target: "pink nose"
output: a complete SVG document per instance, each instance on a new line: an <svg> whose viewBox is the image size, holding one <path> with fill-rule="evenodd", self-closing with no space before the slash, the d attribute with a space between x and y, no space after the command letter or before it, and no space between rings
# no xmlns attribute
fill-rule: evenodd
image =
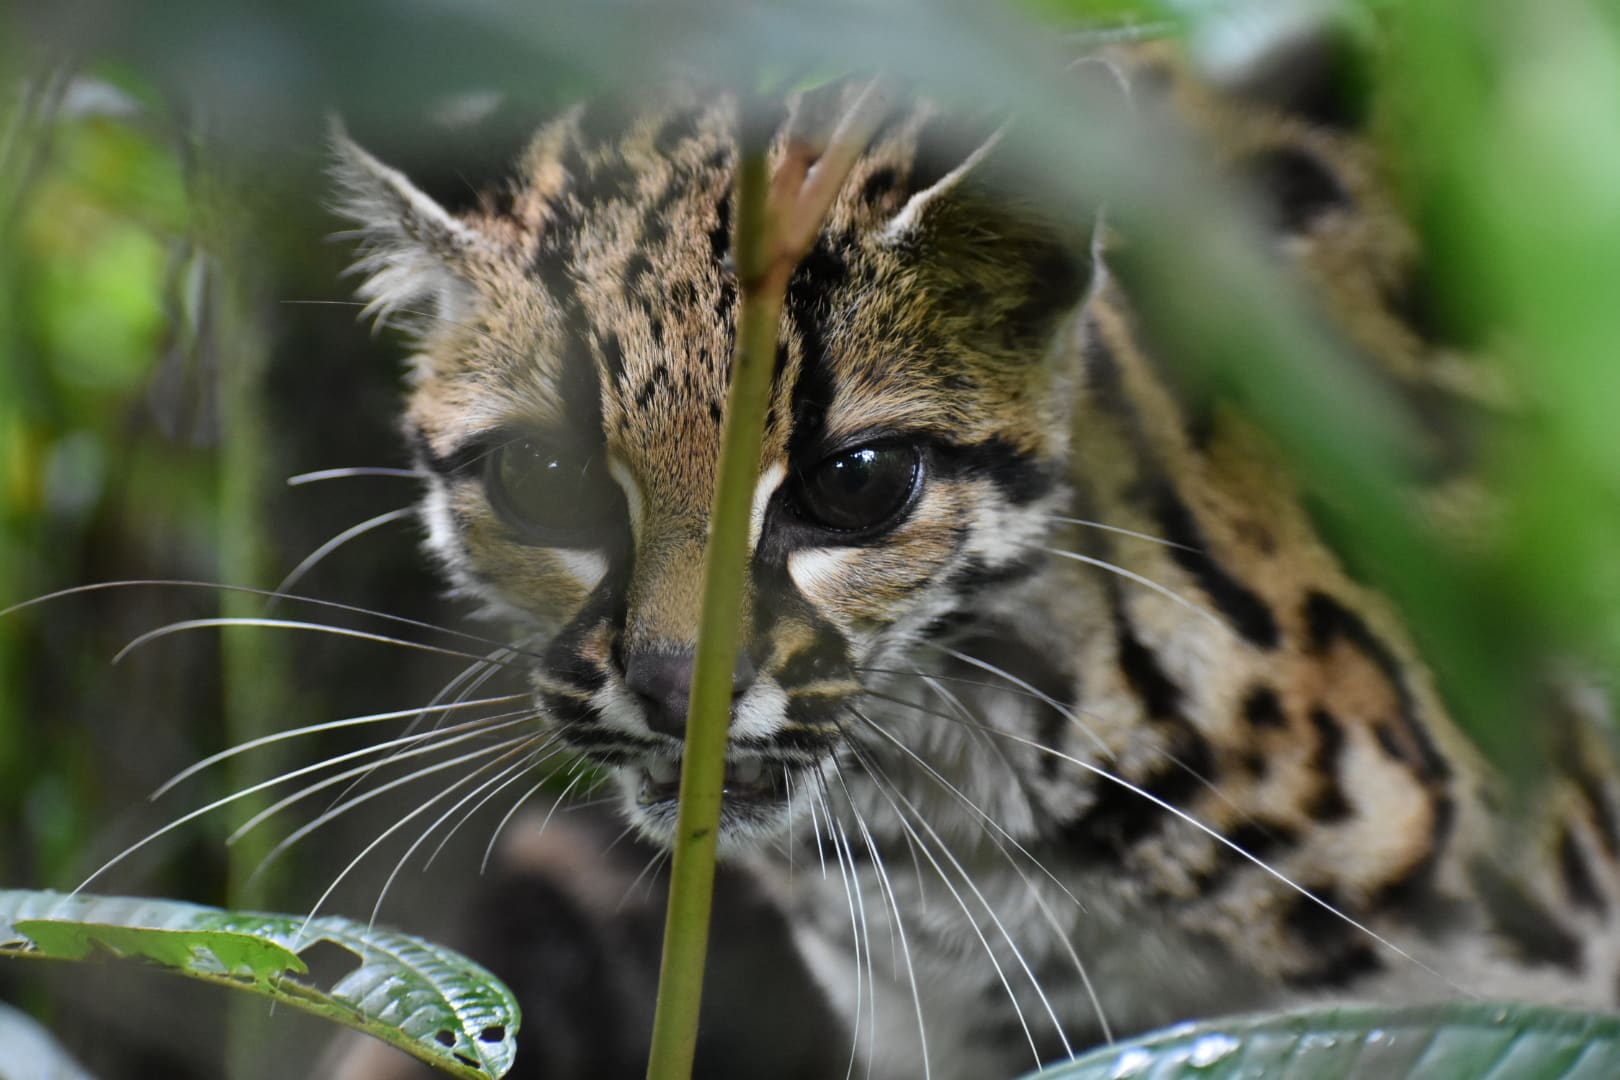
<svg viewBox="0 0 1620 1080"><path fill-rule="evenodd" d="M678 738L684 737L695 662L695 651L687 648L672 649L651 649L634 653L626 658L624 679L627 686L640 699L648 725L652 730ZM752 685L756 672L753 664L746 654L739 654L733 673L732 698L734 703Z"/></svg>

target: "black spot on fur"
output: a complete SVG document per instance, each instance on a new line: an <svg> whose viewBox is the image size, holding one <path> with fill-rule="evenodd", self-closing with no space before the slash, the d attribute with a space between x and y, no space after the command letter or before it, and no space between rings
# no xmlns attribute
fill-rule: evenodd
<svg viewBox="0 0 1620 1080"><path fill-rule="evenodd" d="M863 202L874 205L879 204L894 190L898 182L897 174L892 167L884 167L873 170L862 185L860 196Z"/></svg>
<svg viewBox="0 0 1620 1080"><path fill-rule="evenodd" d="M1319 787L1306 806L1306 813L1319 823L1331 823L1343 820L1350 815L1351 810L1343 790L1340 775L1340 762L1346 741L1343 729L1337 719L1326 709L1316 708L1311 711L1309 718L1318 738L1311 768L1318 778Z"/></svg>
<svg viewBox="0 0 1620 1080"><path fill-rule="evenodd" d="M849 674L849 655L841 636L829 627L822 627L808 646L802 648L787 660L773 675L782 689L789 690L812 682L845 677Z"/></svg>
<svg viewBox="0 0 1620 1080"><path fill-rule="evenodd" d="M1227 834L1226 839L1250 856L1267 864L1296 847L1300 841L1297 832L1288 826L1277 822L1246 821ZM1202 895L1211 895L1232 879L1234 873L1252 865L1249 861L1223 845L1214 852L1216 861L1195 876L1197 890Z"/></svg>
<svg viewBox="0 0 1620 1080"><path fill-rule="evenodd" d="M616 384L623 380L625 374L622 344L617 334L610 332L602 339L601 348L604 368L611 383Z"/></svg>
<svg viewBox="0 0 1620 1080"><path fill-rule="evenodd" d="M1127 681L1142 703L1145 711L1151 718L1179 717L1182 692L1163 670L1153 652L1138 639L1122 615L1117 612L1114 619L1117 641L1118 663Z"/></svg>
<svg viewBox="0 0 1620 1080"><path fill-rule="evenodd" d="M1399 704L1399 723L1404 730L1411 749L1401 748L1400 754L1424 780L1441 780L1450 776L1450 767L1418 719L1416 706L1405 680L1401 665L1390 647L1377 637L1360 617L1331 596L1314 590L1307 596L1304 611L1309 647L1316 652L1324 652L1342 639L1364 655L1382 672L1395 690ZM1401 740L1390 740L1386 747L1400 744Z"/></svg>
<svg viewBox="0 0 1620 1080"><path fill-rule="evenodd" d="M698 113L694 111L684 111L676 114L663 123L655 134L653 142L655 150L662 156L667 157L672 155L681 143L695 136Z"/></svg>
<svg viewBox="0 0 1620 1080"><path fill-rule="evenodd" d="M1256 685L1245 698L1242 708L1244 718L1250 726L1258 728L1278 729L1286 727L1286 717L1275 692L1269 687L1262 685Z"/></svg>
<svg viewBox="0 0 1620 1080"><path fill-rule="evenodd" d="M1349 193L1324 163L1300 147L1275 147L1257 153L1241 164L1240 169L1259 190L1264 204L1278 231L1290 234L1305 232L1320 217L1332 210L1349 208L1352 201Z"/></svg>
<svg viewBox="0 0 1620 1080"><path fill-rule="evenodd" d="M1359 919L1360 915L1343 895L1331 887L1311 890L1320 903L1310 897L1294 894L1287 901L1289 907L1283 921L1285 927L1304 949L1321 960L1310 968L1290 975L1286 981L1295 988L1327 989L1346 986L1356 979L1379 969L1383 965L1365 932L1351 925L1346 919Z"/></svg>
<svg viewBox="0 0 1620 1080"><path fill-rule="evenodd" d="M1571 829L1566 825L1560 832L1558 846L1559 865L1566 891L1572 903L1596 912L1603 912L1607 906L1585 855Z"/></svg>
<svg viewBox="0 0 1620 1080"><path fill-rule="evenodd" d="M1528 964L1557 967L1577 974L1582 968L1582 948L1579 939L1559 922L1556 917L1520 884L1487 860L1480 859L1469 867L1487 914L1500 937L1517 952L1521 960Z"/></svg>
<svg viewBox="0 0 1620 1080"><path fill-rule="evenodd" d="M643 252L637 250L627 260L622 275L623 284L628 291L634 291L638 288L643 277L651 271L652 267L650 258Z"/></svg>
<svg viewBox="0 0 1620 1080"><path fill-rule="evenodd" d="M713 258L718 262L723 262L730 257L731 231L731 193L729 189L716 203L716 223L708 235Z"/></svg>
<svg viewBox="0 0 1620 1080"><path fill-rule="evenodd" d="M1175 545L1168 550L1172 559L1195 578L1204 592L1237 632L1249 642L1264 649L1275 648L1279 640L1278 627L1269 607L1249 589L1229 574L1204 550L1205 539L1192 514L1171 485L1165 482L1157 485L1153 507L1163 538Z"/></svg>

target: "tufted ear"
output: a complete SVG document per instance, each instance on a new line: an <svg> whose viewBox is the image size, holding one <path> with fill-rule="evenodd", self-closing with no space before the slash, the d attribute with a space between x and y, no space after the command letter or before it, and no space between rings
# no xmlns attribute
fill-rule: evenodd
<svg viewBox="0 0 1620 1080"><path fill-rule="evenodd" d="M367 302L365 311L382 323L398 315L421 315L425 304L436 319L450 322L463 320L474 300L470 271L478 252L488 244L480 232L470 224L453 216L397 170L387 166L348 137L340 122L333 120L330 137L334 160L330 171L336 187L335 212L353 221L358 228L341 235L357 239L360 253L350 272L363 276L356 295Z"/></svg>

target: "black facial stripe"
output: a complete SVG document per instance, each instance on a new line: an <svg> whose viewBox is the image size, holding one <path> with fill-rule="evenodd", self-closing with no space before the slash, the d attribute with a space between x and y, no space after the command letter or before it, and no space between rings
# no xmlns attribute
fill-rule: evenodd
<svg viewBox="0 0 1620 1080"><path fill-rule="evenodd" d="M847 281L849 270L845 258L830 248L824 237L800 265L790 281L784 307L800 344L800 363L789 399L793 424L789 445L789 457L801 461L822 443L825 415L835 396L835 387L821 332L821 323L830 307L831 294ZM773 378L779 380L785 370L779 365ZM773 400L778 393L773 385Z"/></svg>
<svg viewBox="0 0 1620 1080"><path fill-rule="evenodd" d="M937 470L943 476L961 478L985 478L992 482L1014 506L1024 506L1050 493L1056 481L1053 469L1030 452L1022 451L997 436L978 443L964 444L940 442L934 444L932 457Z"/></svg>
<svg viewBox="0 0 1620 1080"><path fill-rule="evenodd" d="M406 434L411 444L414 458L418 466L446 478L468 475L476 475L474 468L500 439L487 435L475 437L464 442L448 455L440 455L435 453L426 435L419 427L411 425Z"/></svg>

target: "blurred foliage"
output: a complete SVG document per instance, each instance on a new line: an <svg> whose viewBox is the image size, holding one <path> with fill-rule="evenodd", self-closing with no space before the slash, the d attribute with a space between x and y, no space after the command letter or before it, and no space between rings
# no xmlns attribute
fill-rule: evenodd
<svg viewBox="0 0 1620 1080"><path fill-rule="evenodd" d="M371 0L220 5L198 0L14 4L0 19L0 605L91 581L152 576L270 584L329 535L407 500L410 485L386 479L336 481L288 493L280 479L311 468L404 463L393 429L398 348L355 329L352 308L294 303L346 300L321 181L323 115L336 108L365 141L445 200L466 199L544 112L582 93L697 69L717 78L835 68L895 70L958 100L1014 107L1057 198L1077 208L1105 198L1143 256L1148 309L1200 364L1191 374L1244 405L1300 464L1357 569L1400 601L1465 723L1497 759L1533 780L1538 732L1526 725L1552 656L1601 677L1620 668L1620 363L1620 38L1620 15L1600 0L1425 0L1371 4L1093 0L686 3L441 4ZM1234 64L1282 23L1319 18L1327 6L1377 48L1371 79L1381 133L1426 241L1436 323L1463 352L1483 342L1503 388L1473 429L1492 497L1464 544L1433 528L1405 495L1424 424L1348 365L1225 193L1188 166L1187 149L1122 130L1072 95L1053 58L1130 31L1182 33L1209 65ZM0 619L0 884L66 887L177 810L143 800L169 774L232 741L265 729L424 702L452 672L382 650L248 633L151 645L114 670L106 661L128 638L171 619L263 610L196 590L134 590L65 599ZM308 592L434 620L446 618L405 529L359 539L310 578ZM226 858L222 823L131 861L119 888L227 904L255 855ZM216 1075L219 1049L179 1050L149 1036L167 1012L135 983L109 987L87 1030L107 1022L165 1075ZM388 817L385 808L341 828L267 883L265 903L296 910ZM494 90L509 103L476 123L446 124L447 103ZM455 873L401 896L405 920L445 908ZM49 1015L55 988L0 971L0 990ZM300 761L358 746L362 735L335 734L297 752ZM202 783L188 807L248 781L240 772ZM349 903L369 910L376 881L356 885ZM86 1063L109 1069L120 1051L89 1048Z"/></svg>

